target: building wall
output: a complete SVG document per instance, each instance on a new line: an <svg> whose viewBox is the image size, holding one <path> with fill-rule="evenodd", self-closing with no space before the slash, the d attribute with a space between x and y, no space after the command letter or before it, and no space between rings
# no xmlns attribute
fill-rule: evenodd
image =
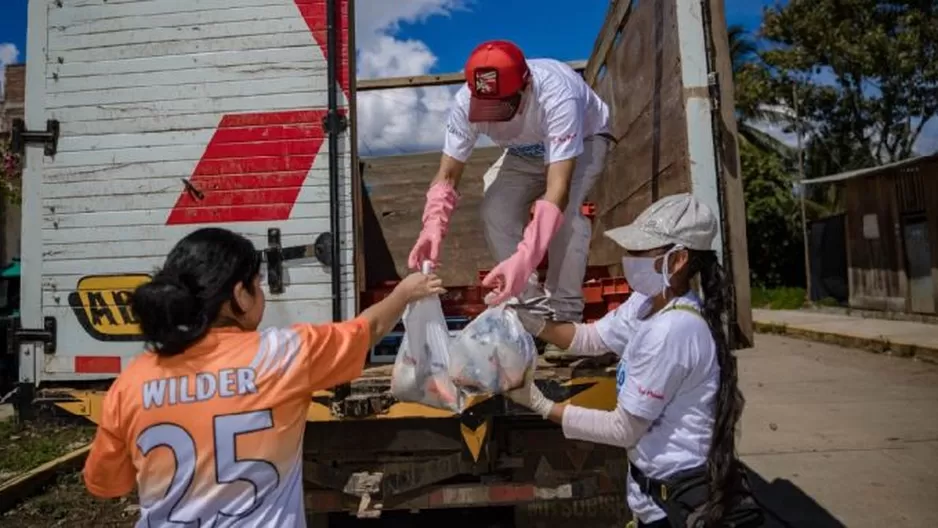
<svg viewBox="0 0 938 528"><path fill-rule="evenodd" d="M921 298L922 281L911 283L907 266L907 249L903 234L904 222L914 214L923 214L927 217L928 237L931 265L931 293L938 307L938 160L930 159L920 164L884 171L877 174L846 181L846 227L850 304L854 308L902 312L911 311L923 312L920 303L913 303L912 297ZM925 314L935 310L925 309Z"/></svg>

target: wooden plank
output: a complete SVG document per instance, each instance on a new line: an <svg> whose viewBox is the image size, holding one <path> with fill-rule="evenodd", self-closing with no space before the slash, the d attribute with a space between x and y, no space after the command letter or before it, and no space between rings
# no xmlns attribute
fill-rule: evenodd
<svg viewBox="0 0 938 528"><path fill-rule="evenodd" d="M55 3L49 11L49 24L55 26L83 22L122 18L135 16L142 17L172 13L187 13L231 8L231 0L200 0L195 2L187 0L182 0L147 2L138 1L118 3L112 1L77 2L71 1L59 6ZM276 8L284 6L283 0L239 0L237 6L241 8L255 7Z"/></svg>
<svg viewBox="0 0 938 528"><path fill-rule="evenodd" d="M366 79L356 80L356 87L357 91L380 90L386 89L451 85L460 84L465 82L465 74L461 72L450 73L396 77L373 79ZM586 60L566 62L576 71L580 72L584 71L587 62Z"/></svg>
<svg viewBox="0 0 938 528"><path fill-rule="evenodd" d="M11 509L17 504L33 495L52 482L59 474L80 468L84 463L90 451L90 444L89 444L37 467L3 483L0 487L0 514Z"/></svg>
<svg viewBox="0 0 938 528"><path fill-rule="evenodd" d="M426 190L439 166L440 153L433 153L366 159L363 176L368 196L381 230L381 238L390 253L398 276L408 274L407 259L421 229ZM489 253L479 217L483 193L483 175L504 151L500 147L476 148L468 162L459 187L460 198L442 247L440 275L448 285L467 285L476 283L477 270L492 267L495 263ZM376 271L368 271L370 277Z"/></svg>
<svg viewBox="0 0 938 528"><path fill-rule="evenodd" d="M590 57L584 71L584 77L589 85L593 86L596 82L600 70L606 64L620 30L622 30L632 6L632 0L614 0L610 7L604 23L596 40Z"/></svg>
<svg viewBox="0 0 938 528"><path fill-rule="evenodd" d="M725 245L728 250L734 288L737 329L737 336L751 344L753 339L750 274L747 238L747 218L738 148L738 134L735 110L735 95L732 70L732 58L729 48L724 0L709 0L716 72L720 81L720 91L719 95L720 113L718 117L721 144L717 145L722 173L718 175L723 185L723 219L725 226Z"/></svg>
<svg viewBox="0 0 938 528"><path fill-rule="evenodd" d="M151 43L155 45L168 42L181 41L193 42L203 39L215 39L233 35L252 37L263 35L277 34L281 32L309 32L300 16L297 13L288 18L255 22L250 21L182 27L171 30L164 28L154 28L122 31L106 34L90 35L64 35L50 31L49 52L51 57L58 51L79 49L98 46L118 46Z"/></svg>
<svg viewBox="0 0 938 528"><path fill-rule="evenodd" d="M589 199L597 205L597 216L591 242L590 265L618 266L623 254L622 249L603 235L604 231L627 224L656 198L671 193L690 190L686 122L685 118L675 6L672 2L640 2L627 18L620 43L612 50L606 65L607 73L594 87L610 108L612 133L620 141L607 155L606 170L597 182Z"/></svg>

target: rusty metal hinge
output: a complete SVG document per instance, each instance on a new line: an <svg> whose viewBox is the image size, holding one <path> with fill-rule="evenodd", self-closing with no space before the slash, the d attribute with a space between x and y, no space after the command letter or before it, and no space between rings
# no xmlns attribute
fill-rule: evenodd
<svg viewBox="0 0 938 528"><path fill-rule="evenodd" d="M13 120L11 130L11 148L15 153L24 154L26 144L33 143L42 143L44 146L44 152L46 156L54 156L57 151L57 147L60 131L60 125L58 120L46 120L46 131L35 131L27 130L24 120L18 118Z"/></svg>

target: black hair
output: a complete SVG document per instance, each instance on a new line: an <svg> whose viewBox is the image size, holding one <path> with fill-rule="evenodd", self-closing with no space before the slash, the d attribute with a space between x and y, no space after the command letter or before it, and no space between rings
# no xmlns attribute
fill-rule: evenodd
<svg viewBox="0 0 938 528"><path fill-rule="evenodd" d="M738 387L737 360L729 345L727 334L730 323L727 319L732 298L732 288L714 251L691 251L690 276L699 274L703 300L703 315L709 326L716 346L717 358L720 369L719 387L715 404L715 417L710 447L707 459L707 470L709 490L708 499L703 512L704 526L708 528L722 526L722 518L731 506L737 490L739 471L736 449L736 430L744 404L744 398Z"/></svg>
<svg viewBox="0 0 938 528"><path fill-rule="evenodd" d="M182 353L190 346L203 338L216 321L223 304L232 299L234 287L240 283L253 295L254 279L259 272L260 256L249 239L223 228L202 228L191 233L179 241L169 253L162 268L158 270L151 281L138 287L132 296L131 305L147 342L160 356L173 356ZM231 305L237 314L243 313L236 302Z"/></svg>

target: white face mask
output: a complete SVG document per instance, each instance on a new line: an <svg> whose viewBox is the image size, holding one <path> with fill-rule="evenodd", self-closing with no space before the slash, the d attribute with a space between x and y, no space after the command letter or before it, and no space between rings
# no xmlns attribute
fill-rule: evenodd
<svg viewBox="0 0 938 528"><path fill-rule="evenodd" d="M670 287L670 281L671 275L668 270L668 258L670 254L684 247L676 246L663 255L652 257L624 257L622 263L627 282L633 290L649 297L653 297L662 293L666 288ZM655 264L659 259L663 259L661 272L656 271Z"/></svg>

